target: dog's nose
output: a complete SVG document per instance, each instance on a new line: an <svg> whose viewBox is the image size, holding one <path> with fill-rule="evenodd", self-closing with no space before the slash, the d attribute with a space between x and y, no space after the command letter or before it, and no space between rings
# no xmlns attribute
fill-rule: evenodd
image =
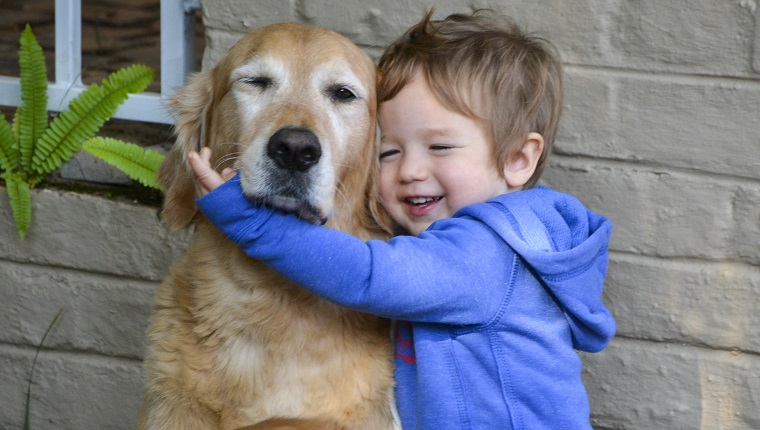
<svg viewBox="0 0 760 430"><path fill-rule="evenodd" d="M301 128L282 128L271 136L267 145L267 155L281 167L290 170L303 171L307 170L318 162L321 156L321 149L319 140L313 132L307 129Z"/></svg>

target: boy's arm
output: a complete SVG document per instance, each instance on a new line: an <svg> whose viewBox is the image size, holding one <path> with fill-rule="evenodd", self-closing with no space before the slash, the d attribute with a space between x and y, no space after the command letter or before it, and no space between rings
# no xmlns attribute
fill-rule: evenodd
<svg viewBox="0 0 760 430"><path fill-rule="evenodd" d="M250 256L265 263L292 281L322 297L346 307L391 318L410 320L459 324L482 324L495 313L500 300L496 295L505 293L493 287L507 282L463 263L462 255L472 254L479 265L503 265L504 251L495 249L500 241L477 242L477 247L468 245L472 240L458 242L459 238L472 235L470 231L449 231L428 239L412 237L398 237L387 243L376 240L365 242L349 234L326 227L310 224L295 217L258 206L244 197L238 176L197 201L202 213Z"/></svg>
<svg viewBox="0 0 760 430"><path fill-rule="evenodd" d="M388 243L375 240L366 243L346 233L302 221L295 217L260 207L246 199L233 170L225 169L221 176L210 167L211 150L204 148L198 153L192 152L187 156L196 178L197 203L204 215L250 256L264 262L297 284L331 301L353 309L398 319L463 324L477 324L490 315L489 307L499 301L481 300L494 294L488 287L499 283L484 273L462 264L462 255L481 255L475 259L480 264L505 264L501 261L488 262L503 253L487 247L481 241L476 248L469 250L456 241L458 237L471 237L471 230L461 234L451 231L425 241L412 237L399 237Z"/></svg>
<svg viewBox="0 0 760 430"><path fill-rule="evenodd" d="M339 231L307 223L292 215L288 215L262 206L247 199L241 189L239 176L235 176L196 201L203 215L249 255L265 263L297 284L344 306L353 307L361 306L360 299L351 297L351 291L369 282L369 254L365 243L359 239ZM218 181L218 177L211 180Z"/></svg>
<svg viewBox="0 0 760 430"><path fill-rule="evenodd" d="M358 305L356 298L351 300L344 287L341 294L330 295L331 288L313 288L317 285L336 284L335 279L349 274L349 268L355 269L348 277L354 285L360 285L367 282L368 273L364 273L370 264L360 261L366 258L366 246L361 240L337 231L321 239L308 240L310 226L292 218L257 206L245 198L239 184L239 179L231 169L225 169L222 176L210 167L211 150L205 146L199 153L191 151L187 157L194 174L198 206L206 217L249 255L266 263L296 283L307 288L311 286L317 293L345 306L354 307ZM293 250L292 258L283 258L281 248L288 243L288 237L265 235L266 231L261 229L268 220L271 232L279 231L291 236L295 230L304 230L297 242L301 245L314 242L315 246L299 246L302 251ZM351 256L347 262L345 258L329 258L323 265L318 262L304 268L294 263L312 261L305 253L313 252L317 260L323 255L327 239L331 240L330 251L341 250L342 256Z"/></svg>

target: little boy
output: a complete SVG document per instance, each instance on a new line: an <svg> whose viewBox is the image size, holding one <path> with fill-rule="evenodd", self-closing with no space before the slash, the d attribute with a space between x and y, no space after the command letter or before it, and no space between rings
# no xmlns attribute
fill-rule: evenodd
<svg viewBox="0 0 760 430"><path fill-rule="evenodd" d="M381 132L379 186L381 202L396 224L408 233L386 241L365 242L346 234L261 207L244 199L237 176L226 182L208 166L209 150L191 154L190 160L203 193L220 187L197 201L204 214L248 253L312 292L347 307L396 320L396 399L404 429L590 429L588 400L581 378L581 362L575 350L595 352L605 347L615 332L615 322L601 300L611 222L590 211L572 197L535 184L543 170L555 136L562 105L562 75L560 59L549 42L524 33L509 19L480 11L470 16L456 15L434 22L429 14L387 49L378 65L381 70L379 121Z"/></svg>

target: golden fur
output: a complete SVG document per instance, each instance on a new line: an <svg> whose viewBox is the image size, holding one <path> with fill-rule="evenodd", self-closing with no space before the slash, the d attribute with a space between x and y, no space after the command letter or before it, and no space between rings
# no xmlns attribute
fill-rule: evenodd
<svg viewBox="0 0 760 430"><path fill-rule="evenodd" d="M277 24L257 30L240 40L213 70L195 76L174 98L171 107L177 115L177 140L162 166L158 177L166 193L162 217L171 230L195 225L195 237L158 289L149 333L144 400L139 425L140 429L233 429L237 428L392 429L392 354L388 323L377 317L346 310L306 292L248 256L196 212L193 177L185 156L201 144L212 148L215 168L231 167L239 171L246 195L265 199L270 204L328 219L327 225L365 239L387 236L372 216L375 163L376 70L370 59L348 40L332 31L299 24ZM317 164L306 172L290 172L268 159L265 147L271 136L285 127L313 132L323 152ZM290 175L301 175L304 190L288 189ZM283 199L262 194L292 193Z"/></svg>

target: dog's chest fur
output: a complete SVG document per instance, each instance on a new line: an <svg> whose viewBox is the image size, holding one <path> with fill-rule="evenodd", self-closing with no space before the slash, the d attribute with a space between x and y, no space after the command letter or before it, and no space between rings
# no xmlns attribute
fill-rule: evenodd
<svg viewBox="0 0 760 430"><path fill-rule="evenodd" d="M212 227L202 223L198 227L197 237L183 258L176 262L170 277L159 287L158 302L166 312L180 312L175 316L193 324L179 324L173 329L182 330L192 326L192 332L176 333L176 360L183 362L181 381L194 381L194 386L176 387L178 391L189 393L211 406L223 421L249 423L270 416L333 416L352 411L358 416L384 415L385 411L366 411L366 404L387 405L383 398L367 403L367 396L377 396L370 387L379 386L391 376L386 371L365 364L389 359L390 338L388 323L376 317L347 311L286 282L265 265L248 257ZM357 343L357 326L364 331L374 325L376 332L368 331L362 342ZM381 393L390 397L391 392ZM213 253L205 253L212 247Z"/></svg>

